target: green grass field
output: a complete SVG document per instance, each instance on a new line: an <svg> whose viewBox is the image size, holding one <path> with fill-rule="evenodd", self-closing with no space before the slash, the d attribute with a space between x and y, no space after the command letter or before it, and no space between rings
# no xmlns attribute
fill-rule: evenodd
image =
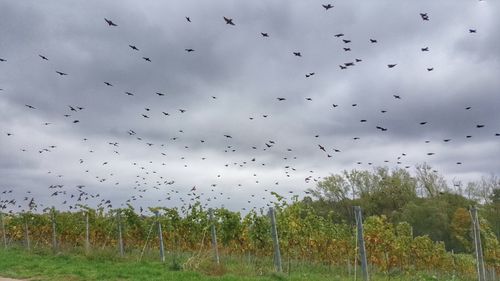
<svg viewBox="0 0 500 281"><path fill-rule="evenodd" d="M103 254L88 256L80 254L59 254L55 255L46 251L27 252L19 249L0 250L0 276L5 277L35 280L63 280L67 281L94 280L174 280L179 281L212 280L235 281L308 280L328 281L343 280L354 280L354 276L349 276L346 271L328 270L312 265L299 268L293 267L291 273L275 274L267 267L252 266L235 260L228 261L222 266L217 266L211 263L209 258L203 259L191 270L178 268L173 270L171 260L164 263L149 260L140 262L135 258L121 258L111 255ZM371 280L375 281L388 280L398 281L415 280L461 280L457 278L445 277L436 277L429 274L419 273L403 275L381 274L372 276ZM181 265L186 265L186 258ZM356 280L361 280L360 276Z"/></svg>

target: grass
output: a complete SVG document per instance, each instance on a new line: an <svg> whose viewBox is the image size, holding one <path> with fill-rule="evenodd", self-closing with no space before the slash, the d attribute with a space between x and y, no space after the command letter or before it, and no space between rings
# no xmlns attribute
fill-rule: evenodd
<svg viewBox="0 0 500 281"><path fill-rule="evenodd" d="M249 262L243 262L244 258L227 259L221 267L213 264L209 256L203 256L187 260L185 256L179 264L184 265L184 270L173 269L171 260L165 263L149 260L140 262L134 257L120 258L110 253L102 252L88 256L76 253L53 254L49 251L39 250L32 252L27 252L21 249L12 248L5 250L0 250L0 276L5 277L35 280L59 280L72 281L95 280L138 280L151 281L155 280L190 281L206 280L239 281L294 281L305 280L330 281L353 280L353 278L338 270L328 270L312 265L292 268L295 272L288 274L277 274L272 272L272 268L259 259ZM410 276L372 276L372 281L390 280L395 281L417 281L438 280L438 278L423 274L415 274ZM439 280L447 280L440 276Z"/></svg>

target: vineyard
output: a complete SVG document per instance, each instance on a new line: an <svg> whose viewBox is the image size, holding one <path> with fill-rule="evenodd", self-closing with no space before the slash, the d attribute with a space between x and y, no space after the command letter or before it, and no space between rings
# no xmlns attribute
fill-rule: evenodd
<svg viewBox="0 0 500 281"><path fill-rule="evenodd" d="M210 229L213 221L216 231L221 264L236 260L251 266L258 273L272 272L273 242L271 234L271 222L266 210L252 211L245 215L225 209L214 209L212 222L208 211L197 202L184 212L171 208L156 208L150 210L160 215L140 215L131 207L108 211L83 208L78 212L60 212L50 209L43 213L27 212L2 216L5 247L23 246L31 250L52 248L58 252L86 251L87 255L104 251L119 253L120 235L123 240L123 255L139 259L157 259L160 246L157 226L161 224L163 244L168 255L173 256L174 266L203 271L195 261L212 256ZM434 242L427 236L414 236L412 227L407 222L393 224L384 216L369 216L363 222L365 243L370 274L381 274L387 276L410 276L422 271L440 279L446 276L459 276L464 280L476 279L476 262L473 254L448 252L443 242ZM306 204L297 200L290 204L279 200L275 207L279 241L285 272L293 271L300 265L316 266L331 270L342 268L346 275L353 275L360 263L355 226L347 223L333 223L333 218L320 216ZM486 271L493 279L500 271L500 243L485 221L481 219L481 234Z"/></svg>

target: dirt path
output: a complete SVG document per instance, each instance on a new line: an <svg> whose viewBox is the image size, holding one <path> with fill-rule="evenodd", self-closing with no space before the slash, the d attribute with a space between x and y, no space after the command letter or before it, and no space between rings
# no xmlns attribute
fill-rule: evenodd
<svg viewBox="0 0 500 281"><path fill-rule="evenodd" d="M0 281L23 281L19 279L16 279L6 278L0 277Z"/></svg>

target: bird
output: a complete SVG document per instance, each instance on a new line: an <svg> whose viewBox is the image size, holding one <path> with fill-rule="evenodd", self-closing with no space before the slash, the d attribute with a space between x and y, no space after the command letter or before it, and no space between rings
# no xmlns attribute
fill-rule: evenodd
<svg viewBox="0 0 500 281"><path fill-rule="evenodd" d="M227 24L235 26L234 25L236 24L233 23L233 19L231 18L223 17L226 23Z"/></svg>
<svg viewBox="0 0 500 281"><path fill-rule="evenodd" d="M116 24L112 21L105 18L104 18L106 22L109 26L119 26Z"/></svg>
<svg viewBox="0 0 500 281"><path fill-rule="evenodd" d="M44 56L39 54L39 57L43 59L43 60L47 60L48 62L48 58Z"/></svg>
<svg viewBox="0 0 500 281"><path fill-rule="evenodd" d="M388 64L387 67L390 68L394 68L397 64Z"/></svg>
<svg viewBox="0 0 500 281"><path fill-rule="evenodd" d="M134 50L139 51L139 49L134 45L129 45L130 48Z"/></svg>
<svg viewBox="0 0 500 281"><path fill-rule="evenodd" d="M372 43L376 43L379 42L375 39L370 39L370 42Z"/></svg>
<svg viewBox="0 0 500 281"><path fill-rule="evenodd" d="M401 96L399 95L394 95L392 96L396 99L401 99Z"/></svg>
<svg viewBox="0 0 500 281"><path fill-rule="evenodd" d="M322 6L326 11L334 7L332 4L322 4Z"/></svg>
<svg viewBox="0 0 500 281"><path fill-rule="evenodd" d="M429 47L425 47L420 49L422 50L420 51L424 52L429 51Z"/></svg>
<svg viewBox="0 0 500 281"><path fill-rule="evenodd" d="M276 99L279 101L285 101L286 99L287 98L279 97Z"/></svg>
<svg viewBox="0 0 500 281"><path fill-rule="evenodd" d="M141 57L146 61L151 62L150 58L148 57Z"/></svg>
<svg viewBox="0 0 500 281"><path fill-rule="evenodd" d="M189 22L191 22L191 21L190 17L187 17L186 15L185 19Z"/></svg>
<svg viewBox="0 0 500 281"><path fill-rule="evenodd" d="M189 53L190 52L194 52L194 49L189 48L184 50Z"/></svg>
<svg viewBox="0 0 500 281"><path fill-rule="evenodd" d="M108 86L114 86L110 83L105 81L104 84L106 84Z"/></svg>
<svg viewBox="0 0 500 281"><path fill-rule="evenodd" d="M7 60L3 58L0 58L0 62L6 62Z"/></svg>
<svg viewBox="0 0 500 281"><path fill-rule="evenodd" d="M37 109L33 106L28 104L25 104L25 106L31 109Z"/></svg>
<svg viewBox="0 0 500 281"><path fill-rule="evenodd" d="M268 33L261 32L261 35L264 37L269 37Z"/></svg>
<svg viewBox="0 0 500 281"><path fill-rule="evenodd" d="M427 68L427 71L433 71L434 69L432 66L431 68Z"/></svg>
<svg viewBox="0 0 500 281"><path fill-rule="evenodd" d="M61 76L64 76L69 74L63 72L57 71L55 72Z"/></svg>
<svg viewBox="0 0 500 281"><path fill-rule="evenodd" d="M333 35L338 38L344 36L344 34L343 33L340 33Z"/></svg>
<svg viewBox="0 0 500 281"><path fill-rule="evenodd" d="M298 57L301 57L301 55L302 57L301 52L293 52L294 55Z"/></svg>
<svg viewBox="0 0 500 281"><path fill-rule="evenodd" d="M475 29L469 29L469 33L477 33L477 30Z"/></svg>
<svg viewBox="0 0 500 281"><path fill-rule="evenodd" d="M422 19L422 20L427 21L429 20L429 15L428 17L427 13L420 13L420 15Z"/></svg>

